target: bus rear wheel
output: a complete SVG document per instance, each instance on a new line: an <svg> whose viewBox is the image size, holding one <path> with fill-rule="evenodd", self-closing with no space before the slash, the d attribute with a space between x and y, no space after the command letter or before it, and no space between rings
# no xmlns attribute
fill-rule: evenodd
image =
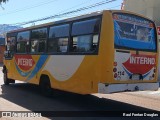
<svg viewBox="0 0 160 120"><path fill-rule="evenodd" d="M41 76L39 85L40 87L40 88L42 95L43 95L47 97L51 97L53 93L51 92L53 92L51 87L50 80L48 76Z"/></svg>

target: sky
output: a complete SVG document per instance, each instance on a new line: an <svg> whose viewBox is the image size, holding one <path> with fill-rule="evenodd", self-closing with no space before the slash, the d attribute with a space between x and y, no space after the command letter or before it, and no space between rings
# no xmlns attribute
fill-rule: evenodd
<svg viewBox="0 0 160 120"><path fill-rule="evenodd" d="M20 23L38 19L55 15L71 11L78 9L78 8L87 7L96 3L98 3L104 1L108 1L106 0L10 0L7 2L2 4L0 8L0 24L10 24L15 25L15 23ZM62 17L51 19L39 22L34 22L36 23L28 24L21 27L27 27L33 25L33 24L38 25L38 24L50 22L60 20L71 17L76 16L83 14L89 13L106 9L120 9L121 7L122 0L115 0L115 1L87 10L73 14L69 15L66 15ZM107 0L110 1L112 0Z"/></svg>

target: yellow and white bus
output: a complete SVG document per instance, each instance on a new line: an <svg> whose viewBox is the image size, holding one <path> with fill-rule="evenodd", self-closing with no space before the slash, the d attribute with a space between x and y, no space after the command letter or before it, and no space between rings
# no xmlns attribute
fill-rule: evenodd
<svg viewBox="0 0 160 120"><path fill-rule="evenodd" d="M156 27L153 21L143 16L128 12L119 10L113 11L109 10L105 10L101 12L97 12L77 17L55 22L45 24L8 32L6 36L7 45L4 60L3 72L4 74L4 82L7 86L10 83L14 83L15 80L19 80L34 84L40 85L43 93L46 94L50 93L51 88L82 94L99 93L110 93L130 90L128 91L141 90L157 90L159 86L157 81L158 71L158 44Z"/></svg>

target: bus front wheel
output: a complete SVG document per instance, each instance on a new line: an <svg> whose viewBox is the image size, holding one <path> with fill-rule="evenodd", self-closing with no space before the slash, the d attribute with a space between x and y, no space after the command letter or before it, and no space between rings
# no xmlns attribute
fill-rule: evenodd
<svg viewBox="0 0 160 120"><path fill-rule="evenodd" d="M7 71L5 70L3 74L3 78L4 82L5 85L9 85L11 83L15 83L15 80L13 79L9 79L7 75Z"/></svg>
<svg viewBox="0 0 160 120"><path fill-rule="evenodd" d="M7 72L6 71L3 73L4 77L3 75L4 83L5 85L9 85L9 81L10 81L7 76Z"/></svg>
<svg viewBox="0 0 160 120"><path fill-rule="evenodd" d="M52 95L52 90L49 77L47 76L41 76L39 85L40 87L41 92L44 96L49 97L53 96Z"/></svg>

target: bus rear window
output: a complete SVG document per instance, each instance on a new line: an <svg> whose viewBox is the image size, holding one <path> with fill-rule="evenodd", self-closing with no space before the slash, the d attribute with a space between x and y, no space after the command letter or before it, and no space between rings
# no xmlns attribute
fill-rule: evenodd
<svg viewBox="0 0 160 120"><path fill-rule="evenodd" d="M138 50L142 50L155 51L156 49L156 33L155 26L153 22L144 18L134 15L127 14L121 13L117 13L119 14L113 14L114 24L114 30L115 46L119 48L125 48Z"/></svg>

